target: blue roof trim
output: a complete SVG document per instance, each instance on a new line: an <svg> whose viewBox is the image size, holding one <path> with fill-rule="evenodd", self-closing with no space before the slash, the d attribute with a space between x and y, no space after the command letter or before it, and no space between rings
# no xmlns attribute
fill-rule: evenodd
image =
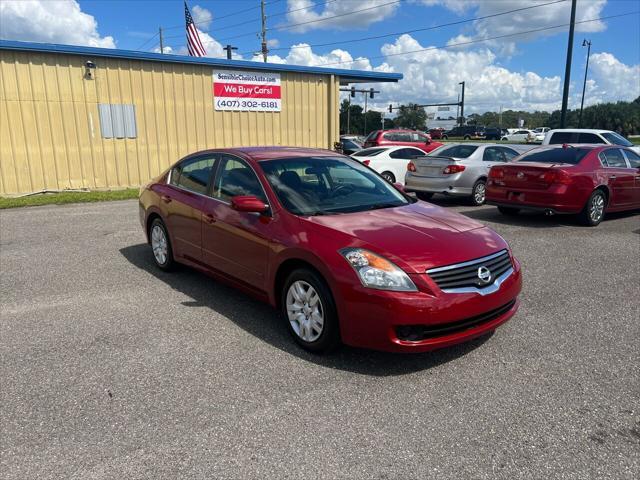
<svg viewBox="0 0 640 480"><path fill-rule="evenodd" d="M243 60L231 60L215 58L172 55L138 51L67 45L0 40L0 50L11 50L80 55L150 61L203 65L228 68L241 68L245 69L306 73L325 75L335 75L340 77L342 81L365 82L396 82L402 79L403 75L399 73L388 73L369 71L315 67L256 62Z"/></svg>

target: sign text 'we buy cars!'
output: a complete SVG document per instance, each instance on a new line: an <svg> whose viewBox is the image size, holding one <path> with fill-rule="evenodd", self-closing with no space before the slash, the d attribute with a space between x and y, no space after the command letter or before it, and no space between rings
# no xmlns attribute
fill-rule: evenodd
<svg viewBox="0 0 640 480"><path fill-rule="evenodd" d="M272 73L263 73L243 71L213 70L213 90L215 110L252 111L281 111L281 83L280 74Z"/></svg>

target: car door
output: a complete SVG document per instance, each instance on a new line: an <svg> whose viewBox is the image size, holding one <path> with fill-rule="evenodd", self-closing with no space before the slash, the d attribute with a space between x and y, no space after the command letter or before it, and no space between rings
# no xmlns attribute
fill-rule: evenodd
<svg viewBox="0 0 640 480"><path fill-rule="evenodd" d="M634 203L635 177L637 173L637 169L633 169L628 166L625 156L620 148L609 148L600 152L600 160L604 167L605 175L608 180L608 185L611 192L611 198L609 203L613 207L623 207L632 205Z"/></svg>
<svg viewBox="0 0 640 480"><path fill-rule="evenodd" d="M188 158L182 161L171 170L169 181L161 195L162 206L165 210L165 220L172 243L175 256L198 262L202 261L201 238L201 214L202 206L212 175L216 155L208 154Z"/></svg>
<svg viewBox="0 0 640 480"><path fill-rule="evenodd" d="M634 189L632 197L632 200L635 206L640 206L640 155L629 149L622 149L623 152L627 160L629 165L634 172Z"/></svg>
<svg viewBox="0 0 640 480"><path fill-rule="evenodd" d="M203 260L209 267L253 288L262 291L266 290L266 279L269 250L269 234L272 230L273 219L271 214L260 214L235 211L231 206L231 199L238 195L253 195L268 203L264 190L256 174L246 161L233 155L220 153L210 197L205 199L202 216L202 244Z"/></svg>

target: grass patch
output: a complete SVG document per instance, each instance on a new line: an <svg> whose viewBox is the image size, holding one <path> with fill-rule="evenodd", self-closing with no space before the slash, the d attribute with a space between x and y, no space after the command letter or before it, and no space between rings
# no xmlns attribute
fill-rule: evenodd
<svg viewBox="0 0 640 480"><path fill-rule="evenodd" d="M72 192L46 193L14 198L4 197L0 197L0 209L54 204L57 205L75 203L96 202L121 200L138 198L139 189L123 189L125 190L103 191Z"/></svg>

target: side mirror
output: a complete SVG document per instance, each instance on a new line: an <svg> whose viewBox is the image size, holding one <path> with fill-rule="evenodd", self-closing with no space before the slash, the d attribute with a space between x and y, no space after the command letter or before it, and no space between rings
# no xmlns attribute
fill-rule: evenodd
<svg viewBox="0 0 640 480"><path fill-rule="evenodd" d="M268 209L270 207L261 200L254 196L241 196L233 196L231 200L231 205L233 209L241 212L256 213L265 213Z"/></svg>
<svg viewBox="0 0 640 480"><path fill-rule="evenodd" d="M392 184L394 188L395 188L402 193L405 193L405 190L404 185L401 184L396 182Z"/></svg>

